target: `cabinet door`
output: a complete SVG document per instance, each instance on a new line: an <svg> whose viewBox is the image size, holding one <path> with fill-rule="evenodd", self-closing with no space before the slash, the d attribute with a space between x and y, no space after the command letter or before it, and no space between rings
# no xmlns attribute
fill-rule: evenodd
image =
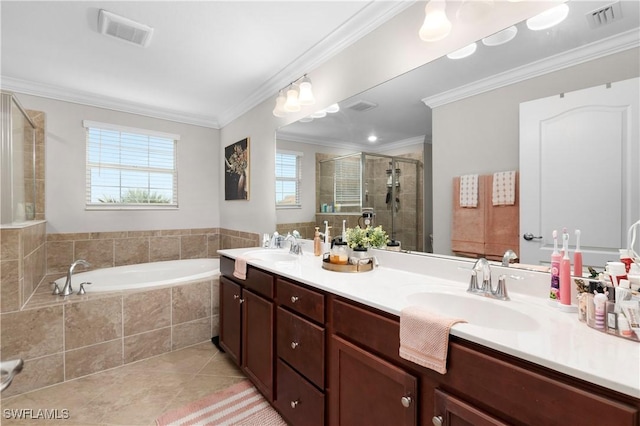
<svg viewBox="0 0 640 426"><path fill-rule="evenodd" d="M245 289L243 293L243 332L242 363L243 371L251 378L253 382L269 401L273 401L274 349L273 323L274 319L274 303L259 296L252 292Z"/></svg>
<svg viewBox="0 0 640 426"><path fill-rule="evenodd" d="M225 277L220 277L220 344L232 360L238 365L240 365L241 345L241 306L242 302L241 295L241 287Z"/></svg>
<svg viewBox="0 0 640 426"><path fill-rule="evenodd" d="M336 336L332 336L329 391L330 399L330 424L347 426L354 425L382 426L395 425L415 425L417 420L417 379L405 371L366 351Z"/></svg>
<svg viewBox="0 0 640 426"><path fill-rule="evenodd" d="M506 426L509 425L489 415L469 404L440 390L435 389L435 414L432 420L434 425L449 426Z"/></svg>

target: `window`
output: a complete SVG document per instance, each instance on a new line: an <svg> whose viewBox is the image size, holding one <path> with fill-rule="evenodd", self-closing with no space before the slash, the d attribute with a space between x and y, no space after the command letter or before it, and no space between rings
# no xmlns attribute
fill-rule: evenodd
<svg viewBox="0 0 640 426"><path fill-rule="evenodd" d="M88 209L157 208L177 208L177 185L176 146L180 136L89 121L85 121L87 150L86 167L86 205Z"/></svg>
<svg viewBox="0 0 640 426"><path fill-rule="evenodd" d="M284 208L301 207L300 193L301 177L301 165L302 153L285 151L277 151L276 156L276 180L275 184L276 200L276 208Z"/></svg>
<svg viewBox="0 0 640 426"><path fill-rule="evenodd" d="M335 204L343 206L361 206L361 165L359 156L357 157L351 157L336 159L335 164L335 173L334 196Z"/></svg>

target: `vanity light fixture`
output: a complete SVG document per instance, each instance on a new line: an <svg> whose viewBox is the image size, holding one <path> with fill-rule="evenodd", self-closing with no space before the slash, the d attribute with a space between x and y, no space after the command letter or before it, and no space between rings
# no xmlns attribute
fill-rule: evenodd
<svg viewBox="0 0 640 426"><path fill-rule="evenodd" d="M472 55L477 49L477 45L475 42L468 45L449 54L447 54L447 57L451 59L461 59Z"/></svg>
<svg viewBox="0 0 640 426"><path fill-rule="evenodd" d="M276 99L276 104L272 114L277 117L284 117L287 113L300 111L302 106L311 105L315 103L315 98L313 94L311 80L306 74L305 75L290 83L287 87L280 90Z"/></svg>
<svg viewBox="0 0 640 426"><path fill-rule="evenodd" d="M422 40L431 42L440 40L448 36L451 30L452 25L446 14L446 0L430 0L425 7L425 18L422 26L419 31L419 35Z"/></svg>
<svg viewBox="0 0 640 426"><path fill-rule="evenodd" d="M529 29L535 31L548 29L560 23L568 16L569 10L569 6L565 3L563 3L526 20L526 24Z"/></svg>
<svg viewBox="0 0 640 426"><path fill-rule="evenodd" d="M517 34L518 30L516 26L512 26L482 39L482 43L487 46L496 46L504 44L512 40Z"/></svg>

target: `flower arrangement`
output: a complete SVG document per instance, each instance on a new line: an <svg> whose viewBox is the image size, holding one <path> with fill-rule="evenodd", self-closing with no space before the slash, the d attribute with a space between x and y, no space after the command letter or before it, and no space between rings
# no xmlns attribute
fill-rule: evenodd
<svg viewBox="0 0 640 426"><path fill-rule="evenodd" d="M348 246L353 249L358 247L367 248L371 247L378 248L385 246L389 240L387 233L383 230L381 226L374 227L368 226L364 229L357 226L354 228L346 228L346 241Z"/></svg>
<svg viewBox="0 0 640 426"><path fill-rule="evenodd" d="M229 170L231 172L241 175L245 173L247 166L247 150L245 150L239 145L234 145L234 151L228 159L225 158L226 163Z"/></svg>

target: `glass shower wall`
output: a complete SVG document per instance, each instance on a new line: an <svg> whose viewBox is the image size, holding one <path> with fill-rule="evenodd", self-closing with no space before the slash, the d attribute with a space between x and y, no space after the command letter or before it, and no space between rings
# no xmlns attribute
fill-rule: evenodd
<svg viewBox="0 0 640 426"><path fill-rule="evenodd" d="M1 121L0 162L1 166L0 187L1 204L0 209L0 224L6 224L18 223L35 219L36 191L35 160L36 154L35 137L36 126L23 109L13 94L2 92L0 101L1 111Z"/></svg>

